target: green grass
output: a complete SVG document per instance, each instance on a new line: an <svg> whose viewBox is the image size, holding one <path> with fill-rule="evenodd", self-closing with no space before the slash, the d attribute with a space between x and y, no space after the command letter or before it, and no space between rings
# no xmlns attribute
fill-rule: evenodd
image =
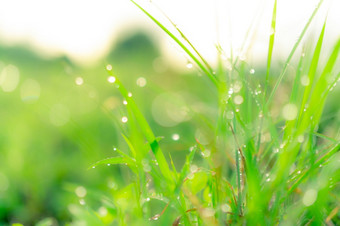
<svg viewBox="0 0 340 226"><path fill-rule="evenodd" d="M126 43L97 67L84 69L74 66L66 59L44 60L16 50L0 49L0 76L4 67L13 63L20 70L20 83L33 78L41 87L41 94L33 101L20 99L21 89L0 96L3 107L0 111L1 118L0 145L0 225L9 225L17 222L26 225L54 225L58 224L79 225L303 225L340 225L340 143L339 90L335 90L340 77L340 38L327 49L326 43L328 32L327 17L319 28L314 23L323 4L321 0L310 15L298 38L293 44L287 57L280 65L275 57L277 32L277 12L280 6L277 0L271 2L272 14L268 29L268 52L262 68L232 54L230 59L224 59L222 46L217 45L218 60L213 68L181 30L163 13L170 27L166 26L136 2L131 0L131 7L136 7L182 48L196 68L181 76L168 66L168 71L156 73L151 67L153 58L160 57L157 48L150 45L150 41L140 34ZM64 125L53 126L51 109L59 109L57 116L68 111L69 121ZM184 120L176 121L175 126L161 126L157 118L169 113L174 119L188 117ZM136 87L135 80L139 77L145 77L148 84L144 87ZM254 29L249 29L243 43L251 41ZM84 84L75 86L74 79L82 76ZM140 42L140 54L135 55L133 51L137 51ZM242 46L246 56L251 51ZM39 70L28 69L39 64ZM310 30L319 31L312 36ZM113 66L104 68L107 63Z"/></svg>
<svg viewBox="0 0 340 226"><path fill-rule="evenodd" d="M213 135L209 142L204 142L198 137L191 141L193 145L187 152L184 163L181 167L171 158L177 153L161 150L162 138L157 138L150 125L145 118L139 105L129 93L114 70L107 70L108 75L116 78L111 89L117 88L126 102L127 130L120 130L129 149L117 151L116 156L98 162L89 168L110 164L120 164L122 168L128 168L125 184L101 200L102 204L109 211L104 215L90 209L77 212L79 220L85 214L91 222L106 224L133 225L147 224L154 225L230 225L305 225L340 224L339 206L340 148L339 127L332 138L324 134L326 125L323 121L323 112L329 95L340 77L339 64L340 38L329 53L323 50L324 37L327 33L326 18L316 43L303 47L297 65L292 61L304 39L323 1L319 2L292 48L281 69L272 68L272 57L275 46L277 0L273 1L273 8L271 26L267 29L273 31L268 38L267 64L264 79L251 75L249 67L246 62L236 58L228 62L233 66L232 70L227 70L220 54L217 68L213 69L181 31L176 27L177 34L173 33L137 3L130 0L185 51L191 59L206 76L205 84L215 91L215 115L212 117L196 111L187 103L189 109L195 116L192 121L201 128L205 128ZM295 67L294 80L286 79L288 65ZM280 100L278 92L290 94L288 100ZM320 55L327 56L326 64L320 62ZM273 75L280 71L278 78Z"/></svg>

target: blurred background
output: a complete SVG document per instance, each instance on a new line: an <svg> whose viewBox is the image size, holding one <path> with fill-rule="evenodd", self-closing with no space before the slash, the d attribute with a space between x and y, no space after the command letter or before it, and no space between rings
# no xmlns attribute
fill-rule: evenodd
<svg viewBox="0 0 340 226"><path fill-rule="evenodd" d="M165 137L161 143L166 151L171 151L177 165L181 166L186 152L198 137L202 143L209 142L212 136L208 128L203 128L192 112L198 112L208 118L214 118L216 107L215 94L211 85L173 42L135 6L129 0L68 1L13 0L1 2L0 15L0 226L16 222L31 225L49 217L56 222L68 222L72 220L70 204L79 203L89 190L93 193L114 189L124 182L122 169L115 167L99 167L95 169L87 169L91 164L104 158L114 155L114 147L125 148L120 132L127 129L121 119L126 114L122 98L107 80L106 67L111 67L133 95L157 135ZM263 77L273 1L267 0L215 1L199 0L139 1L147 10L163 23L170 24L159 9L163 10L186 35L204 56L214 65L217 56L216 43L223 48L227 60L232 54L246 57L250 69L254 69L254 76ZM284 60L318 2L309 0L291 1L279 1L274 57L277 64ZM326 31L327 48L331 48L340 33L339 1L325 1L311 28L307 37L313 39L320 30L326 14L328 14L328 23ZM333 92L326 110L331 120L335 121L335 127L325 128L330 136L335 133L340 120L336 98L339 90ZM249 30L255 30L253 38L244 42L244 38ZM245 53L242 48L244 44L252 51Z"/></svg>

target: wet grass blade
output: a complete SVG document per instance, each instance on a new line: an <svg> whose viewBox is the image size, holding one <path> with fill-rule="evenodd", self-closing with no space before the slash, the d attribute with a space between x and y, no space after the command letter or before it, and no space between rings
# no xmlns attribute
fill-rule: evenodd
<svg viewBox="0 0 340 226"><path fill-rule="evenodd" d="M189 56L198 66L208 77L213 83L216 87L218 86L218 82L214 75L210 72L208 68L206 68L203 64L187 47L171 32L155 18L142 7L139 4L132 0L129 0L134 4L142 11L153 21L170 37L186 52Z"/></svg>
<svg viewBox="0 0 340 226"><path fill-rule="evenodd" d="M323 0L320 0L318 4L315 8L313 12L308 21L304 27L298 39L295 43L287 59L276 83L275 84L273 89L270 94L266 103L267 107L270 104L279 86L280 85L285 74L288 66L296 50L308 29L315 16L317 13L323 2Z"/></svg>
<svg viewBox="0 0 340 226"><path fill-rule="evenodd" d="M139 125L142 132L149 143L152 150L159 165L159 167L163 175L167 181L167 182L171 183L173 180L172 178L170 169L168 164L161 149L155 136L146 120L143 115L134 101L132 97L132 94L128 92L120 81L113 73L111 70L107 70L107 71L110 75L115 77L115 84L118 89L127 102L127 108L131 109L135 117L135 118Z"/></svg>

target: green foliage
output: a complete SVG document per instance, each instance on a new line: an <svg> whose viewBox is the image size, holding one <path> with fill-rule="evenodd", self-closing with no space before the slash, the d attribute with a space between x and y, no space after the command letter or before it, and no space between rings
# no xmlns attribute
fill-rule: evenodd
<svg viewBox="0 0 340 226"><path fill-rule="evenodd" d="M174 29L168 28L135 1L130 1L148 17L182 48L191 60L206 77L195 77L196 72L184 76L176 74L171 68L158 73L149 66L155 57L159 62L159 52L144 35L138 34L122 44L107 57L109 63L104 71L102 66L91 69L77 68L64 59L59 59L55 62L43 64L47 71L61 72L62 76L47 78L43 76L44 69L35 79L50 89L40 102L48 105L42 110L40 105L14 105L16 99L9 95L0 99L13 111L14 118L4 122L4 132L0 133L0 147L5 150L4 156L12 160L5 161L0 159L0 182L27 188L12 188L4 193L5 187L0 185L0 223L19 222L40 225L56 225L56 220L71 225L228 225L303 225L340 224L339 207L340 151L339 108L334 88L340 77L339 65L340 38L329 53L324 49L324 40L327 34L326 19L316 42L304 43L305 36L322 4L321 0L306 23L283 65L273 67L276 32L277 0L273 1L272 20L269 28L267 62L265 68L255 69L266 76L254 76L254 68L238 56L225 60L222 55L223 49L218 45L218 61L215 69L209 64L177 26L165 15ZM132 82L144 74L149 74L146 87L134 87ZM80 73L86 82L76 88L70 85ZM159 121L169 113L174 126L163 125ZM43 214L37 213L34 208L22 201L30 198ZM59 126L68 110L72 116L68 123ZM33 129L14 124L15 120L26 121ZM49 198L53 203L45 213L42 207ZM304 44L297 63L292 59ZM35 114L39 115L44 124L39 124ZM32 136L32 131L36 133L41 130L45 131L36 136ZM47 181L33 177L38 173ZM160 98L160 105L155 105L155 99ZM13 61L8 54L4 61ZM48 126L49 121L55 124L53 128ZM151 50L148 56L143 55L147 50ZM27 177L33 183L25 183ZM159 106L166 108L160 112ZM29 113L21 113L29 108ZM23 140L17 143L18 136ZM43 152L52 149L53 153ZM59 156L56 149L63 153ZM1 110L2 115L9 116ZM42 198L33 195L39 194Z"/></svg>

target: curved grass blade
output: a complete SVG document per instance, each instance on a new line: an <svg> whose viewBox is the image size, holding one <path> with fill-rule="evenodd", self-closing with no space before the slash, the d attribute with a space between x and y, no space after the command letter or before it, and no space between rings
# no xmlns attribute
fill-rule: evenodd
<svg viewBox="0 0 340 226"><path fill-rule="evenodd" d="M199 67L209 78L214 84L217 88L218 85L218 82L214 75L203 65L200 61L184 44L171 32L164 26L155 18L142 7L137 3L133 0L129 0L134 4L141 10L153 21L170 37L187 53L190 57Z"/></svg>
<svg viewBox="0 0 340 226"><path fill-rule="evenodd" d="M211 66L209 64L204 58L198 51L194 46L184 34L172 20L166 15L164 11L159 8L155 3L153 3L157 8L167 19L179 33L181 36L189 45L194 51L197 55L202 61L204 64L209 70L211 74L213 74L213 70Z"/></svg>

